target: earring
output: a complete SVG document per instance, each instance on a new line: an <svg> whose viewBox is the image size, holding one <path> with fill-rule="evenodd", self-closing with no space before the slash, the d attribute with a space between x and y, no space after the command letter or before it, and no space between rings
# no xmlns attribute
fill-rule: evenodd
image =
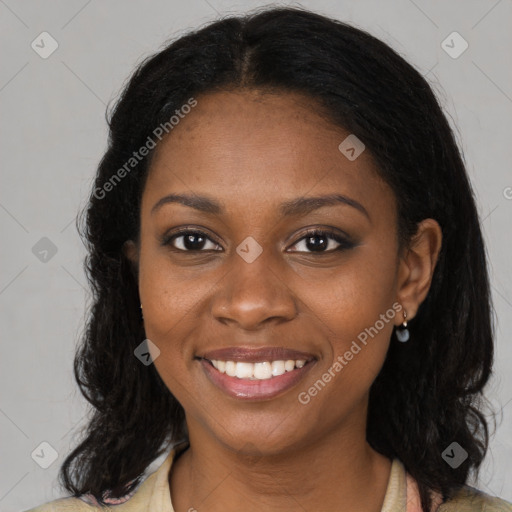
<svg viewBox="0 0 512 512"><path fill-rule="evenodd" d="M143 310L142 312L143 307L142 304L140 305L142 320L144 318L143 315Z"/></svg>
<svg viewBox="0 0 512 512"><path fill-rule="evenodd" d="M404 320L401 326L396 327L396 336L399 342L406 342L409 340L410 336L409 330L407 328L407 319L406 321L407 315L405 310L404 308L403 314Z"/></svg>

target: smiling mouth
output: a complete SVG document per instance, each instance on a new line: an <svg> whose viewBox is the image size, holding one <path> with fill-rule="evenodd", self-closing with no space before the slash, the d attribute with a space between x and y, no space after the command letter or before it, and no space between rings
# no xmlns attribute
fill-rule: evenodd
<svg viewBox="0 0 512 512"><path fill-rule="evenodd" d="M269 400L281 395L297 385L307 375L318 359L311 354L296 351L281 349L264 349L248 350L240 348L214 351L195 358L199 362L206 377L214 386L232 398L257 401Z"/></svg>
<svg viewBox="0 0 512 512"><path fill-rule="evenodd" d="M204 359L222 374L239 379L252 380L267 380L272 379L293 371L304 367L308 361L304 359L292 360L281 360L254 362L237 361L213 359Z"/></svg>

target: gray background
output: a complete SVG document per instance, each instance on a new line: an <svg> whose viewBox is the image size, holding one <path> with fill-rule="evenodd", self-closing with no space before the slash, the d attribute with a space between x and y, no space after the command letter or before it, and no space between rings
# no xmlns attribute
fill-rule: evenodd
<svg viewBox="0 0 512 512"><path fill-rule="evenodd" d="M227 0L119 1L52 0L47 2L0 0L0 37L2 56L0 75L1 163L0 222L2 230L0 292L2 335L0 426L0 510L7 512L22 510L62 496L56 480L59 465L70 449L86 409L72 377L72 360L89 297L82 265L85 252L74 226L75 215L85 203L96 167L106 147L105 106L114 99L137 62L159 48L167 40L223 14L243 12L265 4L257 1L235 2ZM477 197L490 258L493 297L498 320L496 364L488 395L495 407L503 410L477 487L512 501L512 295L510 219L512 211L512 174L510 170L512 131L511 0L430 2L417 0L324 1L294 3L357 25L386 41L422 72L433 86L457 131ZM50 33L60 46L45 60L30 46L44 30ZM58 452L58 458L45 470L30 457L43 441L49 443ZM458 58L450 57L440 45L455 30L470 44ZM447 40L457 51L461 42Z"/></svg>

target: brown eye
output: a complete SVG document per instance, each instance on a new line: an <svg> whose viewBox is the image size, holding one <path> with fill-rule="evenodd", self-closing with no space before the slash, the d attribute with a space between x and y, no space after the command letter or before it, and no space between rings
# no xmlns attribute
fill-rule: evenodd
<svg viewBox="0 0 512 512"><path fill-rule="evenodd" d="M188 230L177 233L165 238L162 245L170 245L175 249L185 252L215 250L219 246L208 237L205 233L198 231L194 231Z"/></svg>
<svg viewBox="0 0 512 512"><path fill-rule="evenodd" d="M315 230L308 233L293 245L292 247L298 246L302 248L294 251L295 252L306 252L322 254L323 253L329 253L340 250L352 248L355 244L336 233L331 231L321 230Z"/></svg>

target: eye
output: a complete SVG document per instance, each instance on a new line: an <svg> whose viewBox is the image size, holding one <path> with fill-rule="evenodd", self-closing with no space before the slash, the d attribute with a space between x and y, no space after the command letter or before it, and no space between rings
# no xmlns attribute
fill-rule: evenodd
<svg viewBox="0 0 512 512"><path fill-rule="evenodd" d="M335 232L330 230L322 230L316 229L310 231L291 247L302 247L294 252L307 252L320 254L325 253L330 253L354 247L354 243Z"/></svg>
<svg viewBox="0 0 512 512"><path fill-rule="evenodd" d="M189 252L197 251L218 250L219 245L211 240L204 232L193 230L184 230L166 237L162 241L162 245L169 245L178 251Z"/></svg>
<svg viewBox="0 0 512 512"><path fill-rule="evenodd" d="M297 248L291 252L306 252L320 254L330 253L352 248L356 245L353 242L334 231L325 229L315 229L310 231L292 246ZM162 245L166 246L170 246L177 251L186 252L195 252L218 251L220 246L203 232L198 230L184 229L176 233L162 237Z"/></svg>

